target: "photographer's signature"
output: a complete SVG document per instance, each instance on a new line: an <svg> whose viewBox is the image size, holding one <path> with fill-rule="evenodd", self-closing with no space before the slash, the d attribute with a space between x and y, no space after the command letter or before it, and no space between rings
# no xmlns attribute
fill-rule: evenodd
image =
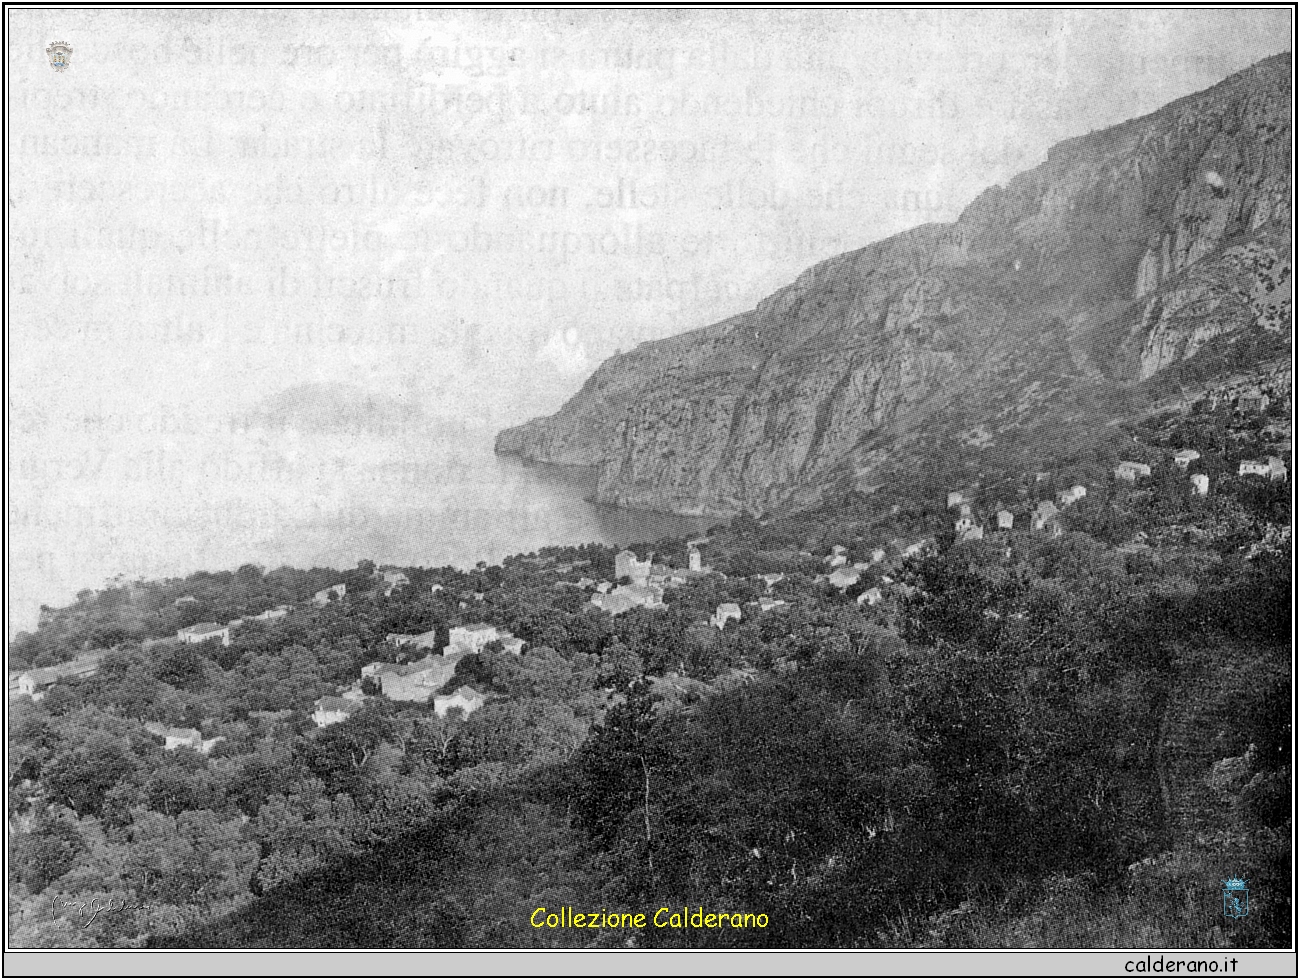
<svg viewBox="0 0 1300 980"><path fill-rule="evenodd" d="M94 924L101 914L108 915L130 910L141 910L155 908L144 903L130 903L123 900L105 900L97 898L86 902L71 901L57 896L52 899L52 916L58 917L60 908L74 910L76 915L82 917L89 916L81 927L87 928Z"/></svg>

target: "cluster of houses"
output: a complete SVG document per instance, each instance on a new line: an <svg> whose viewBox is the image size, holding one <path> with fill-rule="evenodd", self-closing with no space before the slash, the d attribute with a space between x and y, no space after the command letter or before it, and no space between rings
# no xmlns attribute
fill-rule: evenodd
<svg viewBox="0 0 1300 980"><path fill-rule="evenodd" d="M337 695L318 699L311 716L319 728L343 721L360 709L370 684L378 688L372 692L391 700L425 703L432 700L436 714L441 717L453 708L459 708L467 715L480 708L486 699L470 686L462 686L449 695L435 695L454 675L458 664L464 656L480 652L490 643L499 642L506 652L519 656L526 646L525 641L489 624L480 622L451 628L448 641L440 653L436 652L438 631L432 630L417 634L388 634L385 641L395 647L427 652L421 659L406 663L376 661L362 666L360 679Z"/></svg>
<svg viewBox="0 0 1300 980"><path fill-rule="evenodd" d="M62 680L89 676L97 672L100 662L107 651L97 651L82 655L70 661L45 668L37 668L20 672L13 672L8 675L8 695L10 699L21 696L29 697L35 701L42 700L51 686Z"/></svg>
<svg viewBox="0 0 1300 980"><path fill-rule="evenodd" d="M849 563L847 548L836 544L822 561L833 570L820 579L843 591L859 582L863 574L873 568L887 563L889 553L885 548L877 547L872 550L868 560ZM934 544L933 538L926 537L908 544L895 540L891 546L902 560L922 553ZM884 597L879 588L873 588L863 595L872 594L866 599L859 597L859 604L865 601L874 604ZM892 584L893 580L886 576L881 579L887 584Z"/></svg>
<svg viewBox="0 0 1300 980"><path fill-rule="evenodd" d="M590 599L591 605L613 616L621 615L635 608L658 609L666 608L664 596L667 589L684 585L692 579L711 574L712 569L704 565L700 550L693 543L688 550L688 565L686 569L674 568L654 561L652 555L644 560L628 548L615 555L615 580L628 580L620 585L583 578L575 585L585 588L594 588L595 592Z"/></svg>

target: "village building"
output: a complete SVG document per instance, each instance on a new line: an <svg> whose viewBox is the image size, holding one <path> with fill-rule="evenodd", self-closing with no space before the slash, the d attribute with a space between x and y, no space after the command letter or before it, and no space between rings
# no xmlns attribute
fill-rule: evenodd
<svg viewBox="0 0 1300 980"><path fill-rule="evenodd" d="M824 563L828 564L832 568L838 568L846 565L848 560L844 553L830 555L823 559Z"/></svg>
<svg viewBox="0 0 1300 980"><path fill-rule="evenodd" d="M982 540L984 536L984 527L976 525L968 528L962 532L961 541L969 541Z"/></svg>
<svg viewBox="0 0 1300 980"><path fill-rule="evenodd" d="M251 619L261 621L269 621L279 619L285 617L289 614L290 608L284 605L281 605L251 617Z"/></svg>
<svg viewBox="0 0 1300 980"><path fill-rule="evenodd" d="M527 643L523 639L508 635L501 642L504 651L515 656L521 655Z"/></svg>
<svg viewBox="0 0 1300 980"><path fill-rule="evenodd" d="M229 646L231 641L229 625L222 626L216 623L206 622L183 628L178 631L176 637L180 642L190 644L207 642L213 640L220 640L222 646Z"/></svg>
<svg viewBox="0 0 1300 980"><path fill-rule="evenodd" d="M886 552L884 548L874 548L871 553L870 558L870 562L872 565L881 563L885 560Z"/></svg>
<svg viewBox="0 0 1300 980"><path fill-rule="evenodd" d="M1190 481L1196 494L1203 496L1208 495L1209 483L1209 477L1205 474L1195 474L1190 477Z"/></svg>
<svg viewBox="0 0 1300 980"><path fill-rule="evenodd" d="M1276 456L1269 456L1267 459L1270 479L1277 480L1285 479L1287 475L1287 468L1283 459Z"/></svg>
<svg viewBox="0 0 1300 980"><path fill-rule="evenodd" d="M1060 491L1057 495L1057 502L1063 508L1071 505L1087 495L1087 488L1081 485L1077 484L1066 490Z"/></svg>
<svg viewBox="0 0 1300 980"><path fill-rule="evenodd" d="M633 585L620 586L613 590L612 595L626 597L636 604L645 608L664 608L663 596L665 591L660 587L653 585Z"/></svg>
<svg viewBox="0 0 1300 980"><path fill-rule="evenodd" d="M733 619L738 622L742 620L742 614L740 606L733 602L719 604L709 623L720 630L725 628L726 623Z"/></svg>
<svg viewBox="0 0 1300 980"><path fill-rule="evenodd" d="M957 490L951 491L947 494L947 508L951 509L959 506L965 503L969 503L968 491Z"/></svg>
<svg viewBox="0 0 1300 980"><path fill-rule="evenodd" d="M621 579L626 577L634 584L644 585L648 584L652 563L652 559L640 560L634 552L625 549L615 556L615 579Z"/></svg>
<svg viewBox="0 0 1300 980"><path fill-rule="evenodd" d="M764 581L766 590L770 591L774 585L784 580L786 576L784 573L767 573L757 576Z"/></svg>
<svg viewBox="0 0 1300 980"><path fill-rule="evenodd" d="M380 685L380 694L389 699L399 701L425 702L451 679L461 658L467 654L463 650L446 656L429 654L420 660L408 664L372 663L362 668L362 676L371 678Z"/></svg>
<svg viewBox="0 0 1300 980"><path fill-rule="evenodd" d="M598 593L605 594L609 593L613 587L612 583L606 581L602 581L596 584L595 589Z"/></svg>
<svg viewBox="0 0 1300 980"><path fill-rule="evenodd" d="M344 721L361 709L362 705L361 701L347 699L336 696L321 697L315 704L311 718L318 727L324 727Z"/></svg>
<svg viewBox="0 0 1300 980"><path fill-rule="evenodd" d="M322 607L326 605L331 601L335 599L342 599L346 594L346 583L340 583L316 592L311 600L313 604L318 607Z"/></svg>
<svg viewBox="0 0 1300 980"><path fill-rule="evenodd" d="M1201 455L1198 451L1190 449L1184 449L1175 454L1173 458L1175 463L1179 469L1186 470L1191 462L1201 459Z"/></svg>
<svg viewBox="0 0 1300 980"><path fill-rule="evenodd" d="M34 700L39 700L44 697L44 691L59 680L60 675L54 667L29 670L18 675L16 685L17 693L30 697Z"/></svg>
<svg viewBox="0 0 1300 980"><path fill-rule="evenodd" d="M1123 461L1115 468L1114 473L1115 478L1129 482L1133 482L1140 477L1145 478L1151 476L1151 467L1147 464L1131 461Z"/></svg>
<svg viewBox="0 0 1300 980"><path fill-rule="evenodd" d="M379 577L391 588L396 587L404 587L410 584L408 576L399 570L393 569L387 569L378 573Z"/></svg>
<svg viewBox="0 0 1300 980"><path fill-rule="evenodd" d="M786 600L776 599L766 595L758 599L758 604L762 612L768 612L776 608L782 607L787 605Z"/></svg>
<svg viewBox="0 0 1300 980"><path fill-rule="evenodd" d="M164 740L164 749L169 752L182 748L187 748L205 755L209 754L218 742L224 741L224 735L205 740L197 729L189 728L173 728L154 721L143 726L147 732Z"/></svg>
<svg viewBox="0 0 1300 980"><path fill-rule="evenodd" d="M434 709L437 716L442 717L453 708L460 708L466 717L480 708L485 702L485 698L473 688L467 685L456 689L451 695L439 696L434 699Z"/></svg>
<svg viewBox="0 0 1300 980"><path fill-rule="evenodd" d="M883 593L879 587L873 586L858 596L857 603L860 605L865 603L870 606L876 605L883 600Z"/></svg>
<svg viewBox="0 0 1300 980"><path fill-rule="evenodd" d="M998 529L1001 531L1013 529L1014 523L1014 517L1013 513L1006 509L998 510L996 517Z"/></svg>
<svg viewBox="0 0 1300 980"><path fill-rule="evenodd" d="M179 608L185 605L197 603L198 600L192 595L186 595L177 598L173 601L173 605L175 608Z"/></svg>
<svg viewBox="0 0 1300 980"><path fill-rule="evenodd" d="M964 517L972 517L972 510L970 504L966 503L960 504L959 512L959 516Z"/></svg>
<svg viewBox="0 0 1300 980"><path fill-rule="evenodd" d="M693 572L700 572L702 569L702 555L698 548L690 547L688 551L688 569Z"/></svg>
<svg viewBox="0 0 1300 980"><path fill-rule="evenodd" d="M504 638L507 634L486 623L481 622L463 626L450 628L449 643L444 649L444 655L451 655L459 651L479 653L489 642Z"/></svg>
<svg viewBox="0 0 1300 980"><path fill-rule="evenodd" d="M590 600L592 606L613 616L619 616L637 607L638 603L634 602L629 596L613 593L601 593L597 592Z"/></svg>
<svg viewBox="0 0 1300 980"><path fill-rule="evenodd" d="M1240 395L1237 399L1236 404L1237 410L1245 412L1262 412L1266 409L1270 401L1269 396L1259 391L1254 391Z"/></svg>
<svg viewBox="0 0 1300 980"><path fill-rule="evenodd" d="M1044 530L1055 518L1058 512L1057 507L1050 501L1040 501L1031 516L1031 528L1035 531Z"/></svg>
<svg viewBox="0 0 1300 980"><path fill-rule="evenodd" d="M859 581L861 574L858 570L851 568L839 568L829 575L827 579L831 585L841 590L845 589Z"/></svg>
<svg viewBox="0 0 1300 980"><path fill-rule="evenodd" d="M958 535L963 534L974 526L974 519L969 516L963 516L954 522L954 529Z"/></svg>
<svg viewBox="0 0 1300 980"><path fill-rule="evenodd" d="M386 642L399 648L409 646L419 650L434 649L437 644L438 631L434 629L418 634L401 634L391 633L386 635Z"/></svg>
<svg viewBox="0 0 1300 980"><path fill-rule="evenodd" d="M1255 475L1271 477L1271 470L1269 464L1266 462L1255 460L1244 460L1239 463L1238 476Z"/></svg>
<svg viewBox="0 0 1300 980"><path fill-rule="evenodd" d="M430 594L435 595L445 590L441 584L435 583L430 586Z"/></svg>

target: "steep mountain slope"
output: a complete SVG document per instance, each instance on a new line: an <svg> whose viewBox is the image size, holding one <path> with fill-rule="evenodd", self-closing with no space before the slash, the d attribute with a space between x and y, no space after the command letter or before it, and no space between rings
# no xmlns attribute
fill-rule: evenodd
<svg viewBox="0 0 1300 980"><path fill-rule="evenodd" d="M1212 354L1238 371L1252 362L1289 355L1291 344L1291 80L1289 55L1279 55L1150 115L1055 146L1041 166L981 194L952 225L927 225L814 266L750 312L686 334L642 345L603 364L559 413L499 433L496 451L535 461L600 467L597 499L624 506L722 514L812 504L831 494L902 480L922 456L975 466L1002 453L1041 461L1120 414L1139 412L1157 398L1170 368Z"/></svg>

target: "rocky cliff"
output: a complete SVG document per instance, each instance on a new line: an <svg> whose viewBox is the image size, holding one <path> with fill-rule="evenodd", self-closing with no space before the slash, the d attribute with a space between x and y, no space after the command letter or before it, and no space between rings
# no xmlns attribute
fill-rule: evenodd
<svg viewBox="0 0 1300 980"><path fill-rule="evenodd" d="M720 514L812 504L831 492L867 488L905 473L920 443L956 458L1017 449L1029 458L1048 457L1065 433L1094 429L1117 410L1138 410L1163 372L1249 337L1252 356L1290 352L1292 321L1290 148L1292 87L1289 56L1277 56L1150 115L1056 145L1042 165L980 195L953 224L925 226L816 265L749 312L689 333L647 344L606 361L558 413L500 433L496 451L542 462L600 467L597 499L625 506Z"/></svg>

